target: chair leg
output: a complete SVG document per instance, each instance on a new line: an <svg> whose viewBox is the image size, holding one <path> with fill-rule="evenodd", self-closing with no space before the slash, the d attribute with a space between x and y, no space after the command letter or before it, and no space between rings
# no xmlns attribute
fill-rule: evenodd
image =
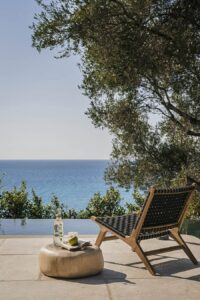
<svg viewBox="0 0 200 300"><path fill-rule="evenodd" d="M138 243L137 242L135 247L134 250L140 258L146 267L147 269L152 275L156 275L156 272L150 263L147 257L142 249Z"/></svg>
<svg viewBox="0 0 200 300"><path fill-rule="evenodd" d="M195 265L199 263L198 262L187 245L181 236L178 231L174 230L170 230L171 235L178 244L182 246L185 253Z"/></svg>
<svg viewBox="0 0 200 300"><path fill-rule="evenodd" d="M101 229L97 237L95 244L97 247L100 247L101 243L102 243L107 232L102 230Z"/></svg>

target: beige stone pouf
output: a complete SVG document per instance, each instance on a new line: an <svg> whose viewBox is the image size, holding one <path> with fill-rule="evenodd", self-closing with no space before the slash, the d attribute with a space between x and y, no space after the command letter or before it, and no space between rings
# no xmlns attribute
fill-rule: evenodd
<svg viewBox="0 0 200 300"><path fill-rule="evenodd" d="M41 248L39 256L40 268L41 272L48 276L54 277L71 278L75 278L89 276L94 275L102 271L104 264L103 256L100 248L93 246L88 247L84 250L74 251L70 251L57 247L51 244Z"/></svg>

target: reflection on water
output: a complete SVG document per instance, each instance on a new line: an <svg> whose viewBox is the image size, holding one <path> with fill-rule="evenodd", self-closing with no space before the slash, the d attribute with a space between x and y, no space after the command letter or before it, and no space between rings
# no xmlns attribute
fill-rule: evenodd
<svg viewBox="0 0 200 300"><path fill-rule="evenodd" d="M0 219L0 235L51 235L53 232L53 224L54 220L52 219ZM79 232L79 234L97 234L99 229L98 225L93 222L93 221L85 219L65 219L64 222L64 227L65 233L72 231ZM196 236L196 237L200 238L200 220L197 221L193 220L185 220L185 221L182 227L182 233Z"/></svg>

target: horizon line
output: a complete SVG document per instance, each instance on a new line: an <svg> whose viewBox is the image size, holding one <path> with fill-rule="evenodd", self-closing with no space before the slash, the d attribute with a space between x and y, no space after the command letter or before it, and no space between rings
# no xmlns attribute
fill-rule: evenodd
<svg viewBox="0 0 200 300"><path fill-rule="evenodd" d="M28 161L32 160L31 161L41 160L45 161L44 160L48 161L52 160L51 161L55 160L53 161L61 161L65 160L72 161L76 160L77 161L81 161L86 160L84 161L88 160L86 161L90 160L91 161L98 160L110 160L109 158L105 159L104 158L84 159L85 158L81 159L83 158L79 159L69 159L65 158L57 159L52 158L46 159L40 158L36 159L38 158L34 159L28 158L24 159L18 158L20 159L16 158L18 159L13 158L11 159L7 158L3 159L5 158L0 158L0 161L14 161L18 160L23 161L30 160Z"/></svg>

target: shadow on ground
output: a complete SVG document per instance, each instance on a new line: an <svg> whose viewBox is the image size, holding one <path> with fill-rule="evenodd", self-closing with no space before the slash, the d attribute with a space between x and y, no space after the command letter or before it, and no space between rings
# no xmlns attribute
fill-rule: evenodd
<svg viewBox="0 0 200 300"><path fill-rule="evenodd" d="M157 257L150 260L152 262L151 263L156 261L158 260L161 262L153 264L153 266L158 274L156 276L164 277L164 276L190 280L196 281L200 281L200 262L198 262L198 265L194 265L190 260L186 258L182 258L178 259L167 256L159 255L157 255ZM106 263L127 267L132 267L137 269L146 270L146 272L148 272L141 262L141 261L131 263L127 264L122 264L110 261L105 261ZM190 271L197 269L195 270L197 270L199 274L192 275L187 277L187 273L181 274L179 273ZM167 261L160 261L163 259L171 259Z"/></svg>
<svg viewBox="0 0 200 300"><path fill-rule="evenodd" d="M109 280L109 283L113 283L118 282L126 284L136 284L133 282L128 280L126 274L121 272L115 271L105 268L104 269L101 273L96 275L96 276L81 278L72 279L56 278L54 279L61 281L71 281L83 284L98 285L104 284L108 282Z"/></svg>

